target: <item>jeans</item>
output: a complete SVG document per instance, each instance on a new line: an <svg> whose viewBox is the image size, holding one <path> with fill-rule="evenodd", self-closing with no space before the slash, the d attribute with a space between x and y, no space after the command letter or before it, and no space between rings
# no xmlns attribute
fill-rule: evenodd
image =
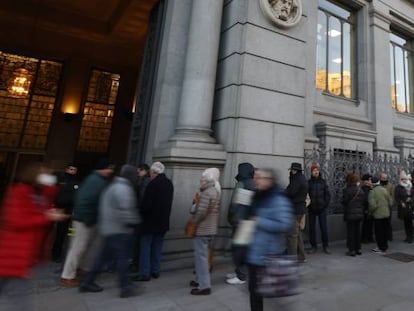
<svg viewBox="0 0 414 311"><path fill-rule="evenodd" d="M131 282L129 279L128 273L130 253L131 239L133 238L131 234L114 234L116 235L105 236L103 248L101 252L96 259L94 264L92 268L86 275L83 281L81 286L91 284L93 283L97 275L102 269L104 265L113 260L115 260L116 265L116 269L118 272L119 281L119 285L121 289L125 289L131 286Z"/></svg>
<svg viewBox="0 0 414 311"><path fill-rule="evenodd" d="M165 233L157 233L155 234L142 234L140 241L139 267L139 276L149 277L151 273L160 273L160 266L163 241Z"/></svg>
<svg viewBox="0 0 414 311"><path fill-rule="evenodd" d="M198 289L202 289L211 288L211 284L208 259L209 247L213 240L213 236L197 236L193 238L195 261L196 282L199 283Z"/></svg>
<svg viewBox="0 0 414 311"><path fill-rule="evenodd" d="M316 233L316 218L318 218L319 226L320 227L322 243L324 248L328 247L328 236L327 223L327 219L326 210L323 210L320 214L309 213L309 235L310 243L313 248L317 248Z"/></svg>

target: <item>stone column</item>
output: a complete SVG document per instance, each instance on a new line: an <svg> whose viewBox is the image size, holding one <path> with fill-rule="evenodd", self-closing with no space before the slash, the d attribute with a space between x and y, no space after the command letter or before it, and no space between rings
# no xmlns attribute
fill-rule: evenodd
<svg viewBox="0 0 414 311"><path fill-rule="evenodd" d="M211 124L215 86L222 14L223 8L223 0L194 0L192 10L188 43L181 101L175 135L170 139L173 141L192 141L212 143L216 141L211 136Z"/></svg>

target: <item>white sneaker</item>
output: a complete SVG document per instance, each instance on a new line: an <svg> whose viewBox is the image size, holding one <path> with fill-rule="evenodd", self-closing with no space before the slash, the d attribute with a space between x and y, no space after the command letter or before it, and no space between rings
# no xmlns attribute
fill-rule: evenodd
<svg viewBox="0 0 414 311"><path fill-rule="evenodd" d="M226 275L226 279L230 279L236 277L236 273L227 273Z"/></svg>
<svg viewBox="0 0 414 311"><path fill-rule="evenodd" d="M247 282L244 280L240 280L236 275L234 278L230 278L226 280L226 283L233 285L243 284Z"/></svg>
<svg viewBox="0 0 414 311"><path fill-rule="evenodd" d="M381 250L377 247L373 249L370 251L377 253L381 252Z"/></svg>

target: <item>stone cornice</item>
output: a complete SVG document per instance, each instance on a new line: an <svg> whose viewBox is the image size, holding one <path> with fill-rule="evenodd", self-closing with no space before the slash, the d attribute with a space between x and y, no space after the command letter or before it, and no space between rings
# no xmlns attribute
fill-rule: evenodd
<svg viewBox="0 0 414 311"><path fill-rule="evenodd" d="M315 125L316 132L317 136L326 136L333 137L342 138L361 141L373 143L375 142L377 135L375 131L360 129L351 128L329 124L324 122L320 122Z"/></svg>

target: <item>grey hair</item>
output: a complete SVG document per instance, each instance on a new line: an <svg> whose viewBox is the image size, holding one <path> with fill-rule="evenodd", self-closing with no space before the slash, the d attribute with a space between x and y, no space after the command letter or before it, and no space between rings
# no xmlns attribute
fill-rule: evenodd
<svg viewBox="0 0 414 311"><path fill-rule="evenodd" d="M164 173L165 167L162 163L157 161L158 162L154 162L151 166L150 170L151 170L157 174L161 174Z"/></svg>

